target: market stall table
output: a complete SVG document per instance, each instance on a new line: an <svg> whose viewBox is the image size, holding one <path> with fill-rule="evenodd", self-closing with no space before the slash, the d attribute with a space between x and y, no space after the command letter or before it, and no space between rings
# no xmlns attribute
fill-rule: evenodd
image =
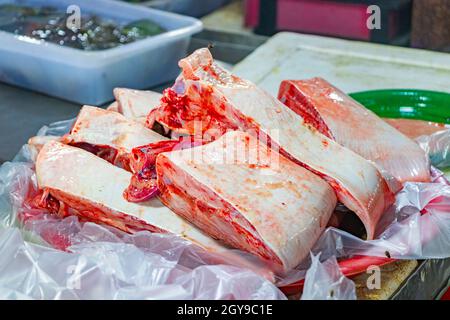
<svg viewBox="0 0 450 320"><path fill-rule="evenodd" d="M26 144L29 138L35 135L42 126L56 121L73 118L79 113L80 105L76 104L51 97L35 92L1 83L0 84L0 111L1 115L0 120L0 163L11 160L18 152L22 145Z"/></svg>

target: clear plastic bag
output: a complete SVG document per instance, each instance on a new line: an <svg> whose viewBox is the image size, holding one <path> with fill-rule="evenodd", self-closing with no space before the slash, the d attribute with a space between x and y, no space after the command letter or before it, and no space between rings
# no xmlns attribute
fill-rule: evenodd
<svg viewBox="0 0 450 320"><path fill-rule="evenodd" d="M136 243L146 243L145 249L134 244L112 240L116 237L100 226L92 224L85 224L78 234L79 237L107 237L109 241L84 241L69 248L70 252L58 250L24 241L21 232L16 228L0 228L0 268L2 272L0 279L0 298L5 299L19 298L46 299L283 299L284 295L272 284L248 270L222 265L201 265L190 268L180 263L183 256L182 252L187 248L182 244L176 243L169 249L162 250L159 239L154 239L155 235L148 233L130 236ZM166 243L174 239L167 238Z"/></svg>
<svg viewBox="0 0 450 320"><path fill-rule="evenodd" d="M417 142L425 152L429 155L431 162L435 167L443 170L446 169L450 169L450 129L442 130L428 136L421 136L416 139Z"/></svg>
<svg viewBox="0 0 450 320"><path fill-rule="evenodd" d="M434 177L441 183L407 183L397 196L395 205L385 217L389 221L385 230L374 240L364 241L344 231L334 228L328 228L317 242L312 251L311 258L303 268L299 268L297 278L306 266L310 265L306 273L302 299L342 300L356 299L356 293L354 283L340 272L336 257L340 258L356 255L386 257L397 259L413 259L446 258L450 257L450 185L438 175Z"/></svg>
<svg viewBox="0 0 450 320"><path fill-rule="evenodd" d="M306 274L305 279L304 287L301 299L304 300L356 300L356 296L355 283L343 275L339 268L336 258L333 256L322 262L319 261L320 253L317 256L311 255L311 265Z"/></svg>
<svg viewBox="0 0 450 320"><path fill-rule="evenodd" d="M350 257L355 255L370 256L399 259L417 259L446 258L450 257L450 186L447 181L441 177L438 170L434 170L436 181L432 183L407 183L397 195L395 204L385 214L379 224L378 236L373 240L363 240L345 231L332 227L328 227L310 251L316 256L320 256L322 262L331 258L341 258ZM305 271L312 267L312 259L307 259L286 276L278 281L278 285L287 285L305 277Z"/></svg>
<svg viewBox="0 0 450 320"><path fill-rule="evenodd" d="M333 228L328 228L318 241L312 251L316 253L321 252L323 258L334 256L341 257L356 255L362 255L384 257L388 256L397 259L412 259L445 258L450 257L450 185L438 183L407 183L397 196L395 206L392 211L393 220L381 234L375 240L365 241L339 229ZM391 217L385 215L386 219Z"/></svg>

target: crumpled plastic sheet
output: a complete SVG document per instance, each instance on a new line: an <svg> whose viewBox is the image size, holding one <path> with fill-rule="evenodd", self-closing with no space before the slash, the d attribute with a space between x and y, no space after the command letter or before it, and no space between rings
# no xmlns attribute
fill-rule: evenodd
<svg viewBox="0 0 450 320"><path fill-rule="evenodd" d="M323 262L320 262L320 252L317 256L311 255L311 265L306 273L304 287L301 299L304 300L356 300L356 296L355 283L343 275L339 268L336 257L332 256Z"/></svg>
<svg viewBox="0 0 450 320"><path fill-rule="evenodd" d="M450 129L446 129L427 136L421 136L415 139L416 141L425 152L429 155L431 162L436 168L444 169L450 167Z"/></svg>
<svg viewBox="0 0 450 320"><path fill-rule="evenodd" d="M102 299L233 299L285 299L284 295L271 283L250 270L234 266L212 265L190 243L176 236L154 234L143 232L129 235L110 227L87 222L81 223L77 217L58 218L38 210L22 209L23 200L29 189L36 185L33 167L34 151L25 145L12 162L3 164L0 168L0 224L5 226L0 233L0 297L50 299L59 298ZM351 299L355 297L354 291L339 271L336 258L358 255L369 255L402 259L450 258L450 186L439 170L433 170L434 183L407 183L397 196L395 205L384 215L378 237L374 240L364 241L344 231L328 227L312 249L313 256L283 277L276 280L278 285L290 284L306 277L304 298L328 299L332 289L334 299ZM39 135L61 135L68 131L74 120L55 123L40 130ZM17 220L19 215L33 217L22 224ZM71 287L74 281L79 285L75 289ZM322 283L319 290L313 283ZM13 259L2 257L23 257Z"/></svg>
<svg viewBox="0 0 450 320"><path fill-rule="evenodd" d="M0 278L0 298L5 299L29 298L38 299L283 299L284 295L272 284L248 270L222 265L201 265L194 267L186 267L179 262L187 245L171 238L161 239L147 232L129 236L133 243L122 242L100 226L87 222L78 233L78 237L105 237L104 241L83 241L70 247L70 253L24 241L18 228L0 228L0 268L2 276Z"/></svg>
<svg viewBox="0 0 450 320"><path fill-rule="evenodd" d="M334 228L327 229L313 248L312 252L317 253L322 252L322 258L326 258L331 256L342 257L354 255L362 255L384 257L388 256L397 259L414 259L445 258L450 257L450 185L438 183L406 183L403 189L397 196L391 224L374 240L364 241L341 230ZM383 217L388 218L389 214Z"/></svg>

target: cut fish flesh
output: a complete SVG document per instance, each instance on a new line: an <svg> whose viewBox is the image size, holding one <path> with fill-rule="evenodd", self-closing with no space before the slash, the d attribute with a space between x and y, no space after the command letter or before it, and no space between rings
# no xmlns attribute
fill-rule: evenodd
<svg viewBox="0 0 450 320"><path fill-rule="evenodd" d="M443 123L439 123L428 121L419 120L413 119L407 119L401 118L397 119L385 118L383 120L406 136L412 139L415 139L421 136L428 136L437 132L448 129Z"/></svg>
<svg viewBox="0 0 450 320"><path fill-rule="evenodd" d="M110 111L119 112L118 105L118 103L119 102L115 101L109 105L106 109L106 110Z"/></svg>
<svg viewBox="0 0 450 320"><path fill-rule="evenodd" d="M183 71L172 88L165 90L160 106L149 114L147 121L149 126L156 121L181 134L201 135L203 139L218 138L228 130L239 130L249 132L268 142L272 148L279 150L283 155L321 176L333 187L340 201L357 214L364 224L369 239L373 237L376 224L386 208L393 203L394 198L385 181L373 164L351 151L306 125L301 117L270 95L250 82L236 77L215 64L208 49L200 49L178 63Z"/></svg>
<svg viewBox="0 0 450 320"><path fill-rule="evenodd" d="M126 118L119 113L85 105L81 110L69 134L66 135L60 140L64 143L81 148L90 152L117 166L134 173L131 179L129 187L125 190L124 196L128 201L137 202L146 201L157 194L155 164L155 160L158 153L178 149L188 148L195 144L187 138L181 138L177 140L170 140L149 129L140 123Z"/></svg>
<svg viewBox="0 0 450 320"><path fill-rule="evenodd" d="M136 120L140 122L145 122L146 117L150 111L159 105L159 101L162 96L159 92L137 90L122 88L115 88L113 92L117 102L118 106L117 105L118 112L122 114L127 118Z"/></svg>
<svg viewBox="0 0 450 320"><path fill-rule="evenodd" d="M357 153L366 159L374 162L378 167L380 171L391 175L402 183L407 181L430 182L430 166L427 156L417 144L385 122L372 112L338 89L323 79L319 78L312 79L295 81L287 80L282 82L279 92L279 99L290 108L304 118L307 123L313 126L323 134Z"/></svg>
<svg viewBox="0 0 450 320"><path fill-rule="evenodd" d="M170 140L149 129L140 123L126 118L119 113L85 105L81 110L69 134L60 139L64 143L84 149L104 159L111 163L134 173L131 179L129 187L124 192L124 196L128 201L137 202L146 201L157 194L155 160L158 153L178 149L188 148L195 144L186 137L175 140Z"/></svg>
<svg viewBox="0 0 450 320"><path fill-rule="evenodd" d="M285 271L295 267L309 252L311 248L326 226L336 204L336 197L332 188L323 180L311 172L275 152L247 133L233 130L211 143L189 149L162 153L157 158L158 186L161 192L160 199L171 209L215 238L221 239L232 246L255 254L279 266Z"/></svg>
<svg viewBox="0 0 450 320"><path fill-rule="evenodd" d="M111 163L134 173L127 188L124 192L124 196L128 201L137 202L146 201L157 194L156 177L153 158L160 152L171 150L179 146L179 142L170 140L149 129L139 122L126 118L119 113L85 105L80 112L69 134L63 137L62 142L84 149L106 160ZM138 157L139 161L133 161L133 154Z"/></svg>
<svg viewBox="0 0 450 320"><path fill-rule="evenodd" d="M131 173L115 166L85 150L60 143L56 141L51 141L44 146L38 156L36 163L36 172L38 187L54 199L60 202L68 213L78 215L87 220L112 226L129 233L144 230L159 233L171 233L179 236L214 254L209 258L215 263L227 263L249 268L274 282L274 275L265 265L251 259L247 259L240 254L229 250L230 248L220 241L215 240L193 225L183 219L161 203L158 198L139 204L127 202L122 196L122 190L126 188L131 177Z"/></svg>
<svg viewBox="0 0 450 320"><path fill-rule="evenodd" d="M141 202L146 201L158 194L158 190L156 182L156 161L157 157L160 153L167 152L174 150L181 150L202 144L191 140L190 137L183 137L178 140L170 140L157 142L134 148L130 157L130 170L134 173L129 186L124 192L125 199L132 202Z"/></svg>
<svg viewBox="0 0 450 320"><path fill-rule="evenodd" d="M30 155L32 160L35 161L40 151L47 142L52 141L58 141L62 138L60 136L56 136L50 135L48 136L35 136L30 138L27 143L31 154Z"/></svg>
<svg viewBox="0 0 450 320"><path fill-rule="evenodd" d="M124 168L129 169L129 157L134 147L140 146L162 141L167 141L168 139L149 129L140 123L126 118L122 115L116 112L90 106L84 106L81 110L69 134L63 137L63 142L86 149L112 163Z"/></svg>
<svg viewBox="0 0 450 320"><path fill-rule="evenodd" d="M46 144L39 154L36 163L36 173L39 188L47 190L53 197L73 208L90 220L108 224L127 232L138 230L148 230L152 232L173 233L184 237L210 250L213 249L222 248L222 246L190 224L185 221L166 207L156 198L148 202L139 205L125 201L122 196L122 192L127 186L131 177L131 173L119 168L96 156L82 149L66 145L56 141L51 141Z"/></svg>

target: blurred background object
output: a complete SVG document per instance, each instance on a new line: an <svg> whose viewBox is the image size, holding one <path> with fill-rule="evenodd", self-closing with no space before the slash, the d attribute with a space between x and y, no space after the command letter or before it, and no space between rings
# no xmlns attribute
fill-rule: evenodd
<svg viewBox="0 0 450 320"><path fill-rule="evenodd" d="M246 0L245 6L246 10L245 21L246 25L253 28L257 34L272 35L279 31L292 31L374 42L399 45L408 45L411 26L411 0L263 0ZM381 27L372 29L367 28L367 22L371 14L379 14L378 17ZM379 7L379 12L375 13L371 8L374 4Z"/></svg>
<svg viewBox="0 0 450 320"><path fill-rule="evenodd" d="M411 41L411 47L450 52L450 0L415 0L413 4L412 32Z"/></svg>
<svg viewBox="0 0 450 320"><path fill-rule="evenodd" d="M152 0L148 1L144 0L122 0L127 2L134 3L146 6L153 8L190 16L195 17L201 17L229 3L232 0Z"/></svg>

